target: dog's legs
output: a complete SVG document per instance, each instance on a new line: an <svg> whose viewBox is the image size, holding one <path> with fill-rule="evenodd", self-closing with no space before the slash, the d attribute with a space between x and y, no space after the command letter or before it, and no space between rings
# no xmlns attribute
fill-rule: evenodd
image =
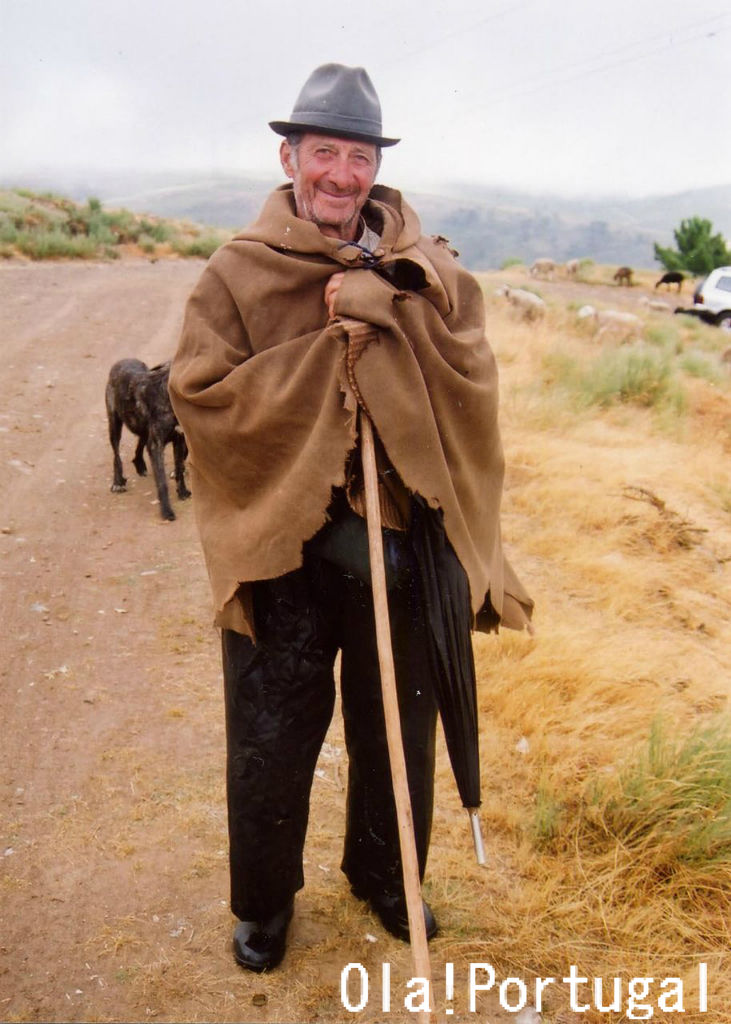
<svg viewBox="0 0 731 1024"><path fill-rule="evenodd" d="M185 499L191 496L191 492L187 487L185 483L185 460L188 452L186 440L184 436L176 430L173 436L173 448L174 456L175 476L177 487L177 494L180 499Z"/></svg>
<svg viewBox="0 0 731 1024"><path fill-rule="evenodd" d="M112 410L108 408L109 437L113 452L113 482L111 488L111 492L122 492L126 490L126 479L123 474L123 469L121 459L119 453L119 447L123 423L121 418Z"/></svg>
<svg viewBox="0 0 731 1024"><path fill-rule="evenodd" d="M171 521L176 519L175 514L170 504L164 465L164 445L153 431L148 437L147 444L155 480L162 518Z"/></svg>
<svg viewBox="0 0 731 1024"><path fill-rule="evenodd" d="M144 448L147 441L147 436L145 435L139 437L133 462L139 476L147 476L147 467L144 458Z"/></svg>

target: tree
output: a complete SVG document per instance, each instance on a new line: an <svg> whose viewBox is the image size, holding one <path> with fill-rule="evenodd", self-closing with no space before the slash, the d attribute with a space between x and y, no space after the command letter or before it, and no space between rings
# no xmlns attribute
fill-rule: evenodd
<svg viewBox="0 0 731 1024"><path fill-rule="evenodd" d="M727 249L725 240L720 233L712 234L713 228L709 220L695 216L688 219L684 219L674 233L677 249L665 248L655 243L654 248L655 258L668 270L684 270L697 275L707 275L716 267L731 264L731 252Z"/></svg>

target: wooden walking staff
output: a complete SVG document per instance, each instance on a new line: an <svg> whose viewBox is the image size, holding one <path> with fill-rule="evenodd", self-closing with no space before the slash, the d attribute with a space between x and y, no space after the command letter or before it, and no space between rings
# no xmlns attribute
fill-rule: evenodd
<svg viewBox="0 0 731 1024"><path fill-rule="evenodd" d="M372 424L368 415L361 405L360 412L360 425L373 600L387 739L393 789L395 798L412 957L416 976L426 979L431 1001L431 976L412 812L400 722L387 596L376 461ZM427 1011L424 1019L430 1019Z"/></svg>

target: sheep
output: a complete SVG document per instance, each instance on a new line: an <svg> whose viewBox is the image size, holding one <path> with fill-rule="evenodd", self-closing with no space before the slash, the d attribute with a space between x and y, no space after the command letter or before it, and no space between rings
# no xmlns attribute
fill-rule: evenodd
<svg viewBox="0 0 731 1024"><path fill-rule="evenodd" d="M565 263L564 267L566 276L571 278L575 278L579 270L580 262L578 259L570 259Z"/></svg>
<svg viewBox="0 0 731 1024"><path fill-rule="evenodd" d="M632 276L633 272L631 268L627 266L621 266L616 271L613 278L615 282L619 285L623 284L632 287Z"/></svg>
<svg viewBox="0 0 731 1024"><path fill-rule="evenodd" d="M577 317L582 320L592 319L595 326L595 339L600 341L609 334L622 342L641 337L644 325L641 318L631 313L615 310L596 310L593 306L587 305L578 310Z"/></svg>
<svg viewBox="0 0 731 1024"><path fill-rule="evenodd" d="M515 289L506 285L498 290L498 294L504 295L508 300L520 313L523 319L531 321L541 319L546 313L546 303L537 295L524 289Z"/></svg>
<svg viewBox="0 0 731 1024"><path fill-rule="evenodd" d="M596 340L601 341L606 335L612 335L622 342L641 338L644 326L643 321L637 316L631 313L613 310L602 310L596 315L599 328L596 334Z"/></svg>
<svg viewBox="0 0 731 1024"><path fill-rule="evenodd" d="M667 286L667 290L670 290L670 286L673 284L677 284L677 292L680 293L685 278L684 274L679 271L668 271L662 275L660 279L656 283L654 287L656 289L663 284Z"/></svg>
<svg viewBox="0 0 731 1024"><path fill-rule="evenodd" d="M639 298L639 303L651 310L661 312L672 312L672 307L667 302L660 300L650 299L645 296Z"/></svg>
<svg viewBox="0 0 731 1024"><path fill-rule="evenodd" d="M531 276L542 277L546 277L550 280L553 280L553 276L556 270L556 264L554 260L549 258L539 258L534 261L529 272Z"/></svg>

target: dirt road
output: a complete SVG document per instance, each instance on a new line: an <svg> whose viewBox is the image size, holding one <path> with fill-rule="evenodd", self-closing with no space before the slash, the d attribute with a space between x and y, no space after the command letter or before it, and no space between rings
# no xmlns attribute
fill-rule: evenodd
<svg viewBox="0 0 731 1024"><path fill-rule="evenodd" d="M183 828L171 837L165 815L140 814L141 805L174 800L167 768L171 763L210 779L217 766L222 734L215 714L209 732L189 729L187 708L200 701L218 703L213 643L207 643L208 596L189 506L172 499L180 518L170 525L159 519L153 480L130 473L128 494L110 494L111 462L104 406L104 387L109 367L117 358L134 355L152 364L173 353L186 297L203 266L194 262L6 266L0 273L0 328L3 362L0 426L0 482L4 496L1 520L4 656L2 661L3 745L2 934L0 938L0 1015L3 1019L137 1019L146 1009L125 1004L123 977L110 977L98 958L125 938L124 919L144 916L151 940L183 928L177 908L161 896L160 878L188 867L191 838ZM151 862L138 861L135 822L144 826L145 842L155 851ZM141 776L158 780L159 792L138 790ZM126 433L122 451L128 468L133 439ZM223 876L215 897L226 898ZM220 832L223 819L220 804L215 809Z"/></svg>

